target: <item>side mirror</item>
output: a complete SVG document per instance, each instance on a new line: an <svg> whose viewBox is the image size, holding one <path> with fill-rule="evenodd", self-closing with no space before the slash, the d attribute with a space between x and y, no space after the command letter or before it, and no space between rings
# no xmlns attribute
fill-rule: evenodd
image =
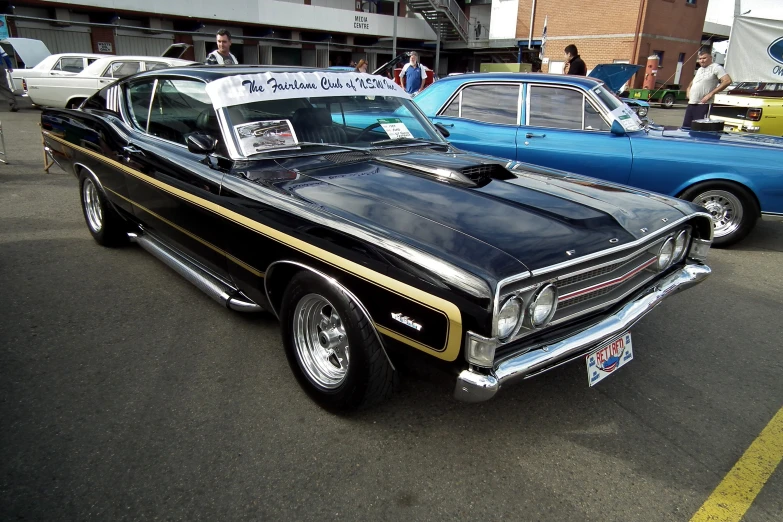
<svg viewBox="0 0 783 522"><path fill-rule="evenodd" d="M618 120L614 120L609 131L613 134L618 136L622 136L626 135L626 132L622 125Z"/></svg>
<svg viewBox="0 0 783 522"><path fill-rule="evenodd" d="M198 133L193 133L188 136L186 140L189 152L199 154L210 155L215 149L217 144L217 140L209 135Z"/></svg>
<svg viewBox="0 0 783 522"><path fill-rule="evenodd" d="M450 132L440 123L434 123L435 128L436 127L443 137L447 138L450 136Z"/></svg>

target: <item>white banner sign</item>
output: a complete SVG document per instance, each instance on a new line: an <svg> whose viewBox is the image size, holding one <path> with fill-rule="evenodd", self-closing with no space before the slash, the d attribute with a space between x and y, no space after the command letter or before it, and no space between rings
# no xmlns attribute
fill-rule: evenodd
<svg viewBox="0 0 783 522"><path fill-rule="evenodd" d="M354 96L393 96L403 98L411 98L405 91L391 80L381 76L350 72L266 72L250 75L228 76L207 84L206 90L216 109L236 105L264 101L309 97Z"/></svg>
<svg viewBox="0 0 783 522"><path fill-rule="evenodd" d="M734 17L725 64L725 69L734 82L783 82L783 21L745 17L745 16Z"/></svg>

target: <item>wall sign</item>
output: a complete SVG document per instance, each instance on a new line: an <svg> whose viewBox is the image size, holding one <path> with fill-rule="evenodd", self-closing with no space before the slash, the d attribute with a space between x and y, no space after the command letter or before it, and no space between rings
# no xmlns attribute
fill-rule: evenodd
<svg viewBox="0 0 783 522"><path fill-rule="evenodd" d="M370 31L369 17L365 15L356 14L358 15L354 15L354 21L353 28L363 30Z"/></svg>
<svg viewBox="0 0 783 522"><path fill-rule="evenodd" d="M111 42L97 42L97 46L98 52L103 53L112 53L113 51L113 46Z"/></svg>

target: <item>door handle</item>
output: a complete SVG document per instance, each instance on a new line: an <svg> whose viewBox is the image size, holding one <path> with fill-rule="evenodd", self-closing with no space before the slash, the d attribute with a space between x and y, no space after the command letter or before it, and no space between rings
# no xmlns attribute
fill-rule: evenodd
<svg viewBox="0 0 783 522"><path fill-rule="evenodd" d="M528 139L533 138L542 138L546 137L546 134L540 134L526 133L525 137Z"/></svg>
<svg viewBox="0 0 783 522"><path fill-rule="evenodd" d="M139 149L132 145L128 145L121 148L127 154L133 154L144 155L143 150Z"/></svg>

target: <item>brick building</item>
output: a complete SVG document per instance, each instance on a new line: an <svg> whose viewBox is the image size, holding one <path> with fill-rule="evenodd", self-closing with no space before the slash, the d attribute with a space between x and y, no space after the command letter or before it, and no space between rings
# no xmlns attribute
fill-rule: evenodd
<svg viewBox="0 0 783 522"><path fill-rule="evenodd" d="M543 72L561 72L563 67L563 48L570 43L576 44L588 70L600 63L626 62L646 65L648 56L655 53L661 57L657 81L664 83L678 83L685 86L692 80L696 66L695 55L701 44L708 0L583 0L576 2L565 0L535 0L535 11L533 15L533 36L540 41L544 23L547 18L547 39L542 67ZM530 21L534 0L518 0L516 37L523 40L530 35ZM639 88L643 80L642 74L637 74L633 84Z"/></svg>

